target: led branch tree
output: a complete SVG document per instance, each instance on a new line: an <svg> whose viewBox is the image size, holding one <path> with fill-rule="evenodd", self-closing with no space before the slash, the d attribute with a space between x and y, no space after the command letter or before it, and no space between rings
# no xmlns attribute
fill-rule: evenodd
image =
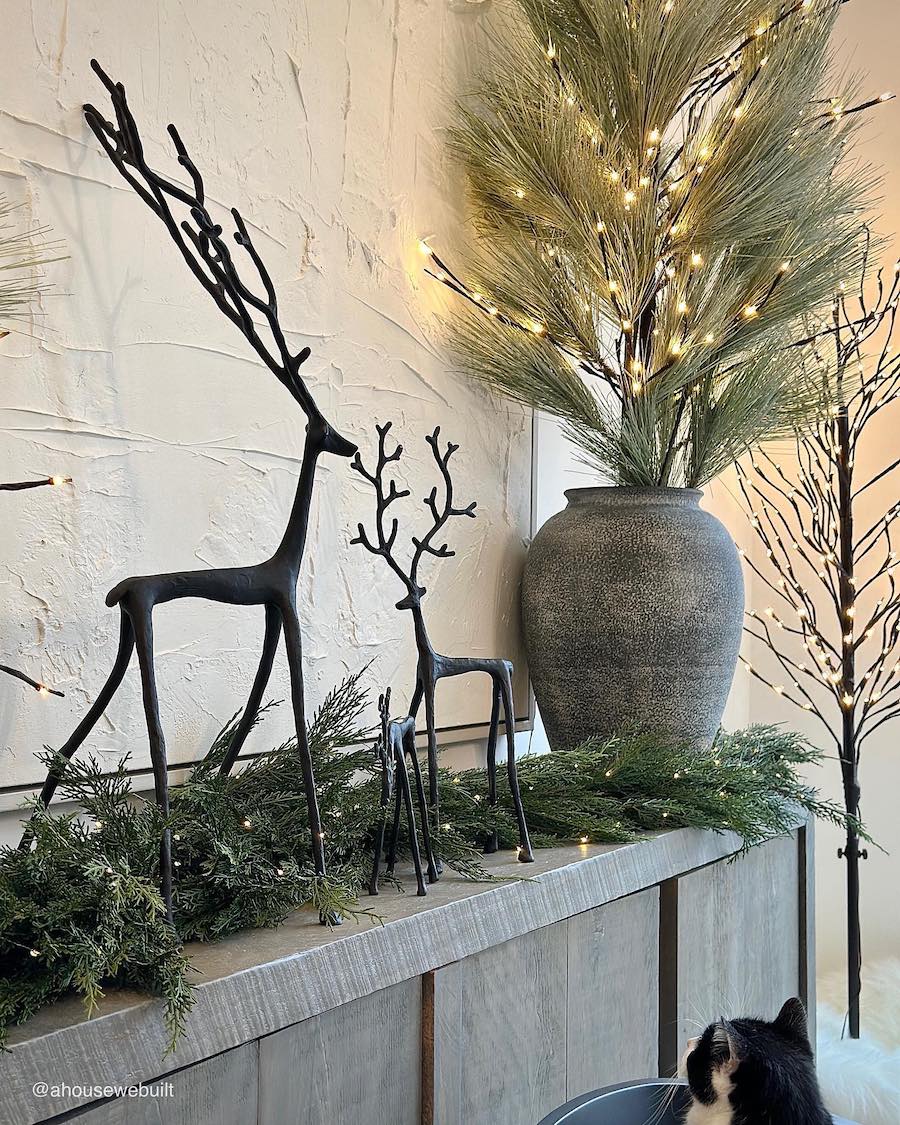
<svg viewBox="0 0 900 1125"><path fill-rule="evenodd" d="M837 746L848 820L846 842L839 855L847 864L848 1003L850 1036L858 1038L861 956L859 909L859 860L867 857L855 828L860 806L859 764L862 746L878 729L900 717L900 591L896 571L900 558L893 541L900 503L878 508L878 518L863 520L861 515L900 466L900 457L868 471L861 482L857 476L857 458L881 412L897 403L900 392L900 353L894 339L900 293L900 265L888 282L879 269L873 278L864 265L855 294L841 291L833 306L830 322L805 343L811 381L830 385L834 375L835 399L817 423L796 435L796 463L788 466L763 451L757 454L750 470L740 467L738 478L763 555L758 562L748 554L746 561L773 600L763 611L749 610L748 633L772 653L766 667L741 657L751 674L820 721Z"/></svg>
<svg viewBox="0 0 900 1125"><path fill-rule="evenodd" d="M857 100L834 73L827 44L842 0L640 0L510 0L488 69L459 107L450 142L467 178L477 238L464 264L451 266L426 239L420 244L430 273L465 299L453 328L460 360L467 373L499 394L556 416L587 462L615 483L633 486L700 486L764 438L787 434L818 405L784 340L804 314L827 307L838 280L859 268L858 216L868 194L869 172L845 163L858 112L893 95Z"/></svg>
<svg viewBox="0 0 900 1125"><path fill-rule="evenodd" d="M0 194L0 340L9 335L11 330L8 326L28 317L34 301L45 288L41 279L40 266L55 260L56 245L45 241L46 229L20 231L11 220L17 209ZM56 475L37 479L0 483L0 492L18 492L45 486L59 486L71 482L71 478ZM30 687L43 697L53 695L62 697L63 693L11 666L0 663L0 672L14 678Z"/></svg>

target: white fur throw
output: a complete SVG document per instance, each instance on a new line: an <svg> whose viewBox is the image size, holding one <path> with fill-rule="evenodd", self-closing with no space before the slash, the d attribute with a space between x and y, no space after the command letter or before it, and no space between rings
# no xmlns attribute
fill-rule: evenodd
<svg viewBox="0 0 900 1125"><path fill-rule="evenodd" d="M900 1125L900 959L890 958L864 966L861 1005L861 1038L856 1041L841 1037L846 1007L846 978L843 973L831 973L818 980L817 1030L817 1070L825 1103L831 1111L861 1125Z"/></svg>

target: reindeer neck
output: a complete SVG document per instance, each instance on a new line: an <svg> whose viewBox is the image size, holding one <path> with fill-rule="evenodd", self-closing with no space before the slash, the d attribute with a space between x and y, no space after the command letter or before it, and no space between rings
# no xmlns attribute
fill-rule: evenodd
<svg viewBox="0 0 900 1125"><path fill-rule="evenodd" d="M313 432L313 427L308 427L298 482L293 503L285 532L273 558L282 562L286 562L298 573L306 542L317 461L322 449L321 435Z"/></svg>
<svg viewBox="0 0 900 1125"><path fill-rule="evenodd" d="M420 652L434 652L430 640L428 636L421 604L417 604L412 607L411 611L413 618L417 648Z"/></svg>

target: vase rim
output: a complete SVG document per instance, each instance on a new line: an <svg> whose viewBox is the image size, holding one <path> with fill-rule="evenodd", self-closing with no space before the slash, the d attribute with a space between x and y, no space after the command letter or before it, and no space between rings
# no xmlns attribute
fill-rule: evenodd
<svg viewBox="0 0 900 1125"><path fill-rule="evenodd" d="M694 488L659 486L632 486L600 485L566 489L564 494L569 504L599 503L610 504L630 503L645 504L657 504L681 506L696 506L703 494L701 489Z"/></svg>

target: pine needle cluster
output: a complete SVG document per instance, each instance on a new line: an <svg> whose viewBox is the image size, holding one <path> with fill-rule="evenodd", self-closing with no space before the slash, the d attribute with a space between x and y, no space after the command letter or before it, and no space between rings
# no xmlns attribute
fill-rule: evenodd
<svg viewBox="0 0 900 1125"><path fill-rule="evenodd" d="M23 231L17 228L14 220L18 207L9 202L6 196L0 194L0 338L9 334L9 324L23 319L38 295L47 290L40 276L40 267L58 259L59 244L46 242L47 227Z"/></svg>
<svg viewBox="0 0 900 1125"><path fill-rule="evenodd" d="M786 435L821 407L821 389L811 384L791 343L802 317L827 305L841 280L854 272L861 258L860 215L870 200L871 172L848 159L859 110L890 95L853 105L853 84L836 74L827 45L842 0L508 0L484 75L458 107L450 144L466 174L477 236L469 261L455 271L424 242L431 272L469 301L453 325L456 349L465 371L497 393L556 416L589 465L618 484L701 486L759 442Z"/></svg>
<svg viewBox="0 0 900 1125"><path fill-rule="evenodd" d="M176 877L174 926L167 921L158 886L158 845L162 824L157 806L132 794L125 758L109 773L87 757L70 763L60 793L81 811L59 815L35 806L33 848L0 850L0 1044L10 1029L62 995L78 993L91 1014L108 987L132 987L160 997L171 1049L183 1032L194 999L184 941L210 941L244 929L278 926L295 909L308 905L318 914L378 918L358 901L371 872L375 828L383 818L378 758L361 718L368 698L354 675L329 695L309 727L328 856L328 877L315 876L299 758L293 740L249 762L242 771L222 778L217 767L236 725L230 722L186 784L172 791L170 816ZM526 814L536 845L634 841L648 831L686 826L738 832L747 847L791 830L795 806L843 825L843 810L821 799L795 773L821 756L797 736L769 727L721 736L709 754L635 735L588 743L574 751L520 759L519 774ZM478 851L496 830L502 847L513 848L519 839L503 770L499 778L500 806L490 808L485 771L441 771L442 820L437 849L445 864L469 879L488 879Z"/></svg>

